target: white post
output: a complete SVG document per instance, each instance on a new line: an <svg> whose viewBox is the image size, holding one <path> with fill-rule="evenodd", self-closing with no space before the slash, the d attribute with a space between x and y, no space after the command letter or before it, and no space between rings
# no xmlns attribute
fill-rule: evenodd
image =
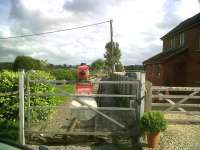
<svg viewBox="0 0 200 150"><path fill-rule="evenodd" d="M140 72L140 76L141 86L141 95L140 93L141 98L145 96L145 73ZM144 97L141 101L140 112L140 117L142 117L144 113Z"/></svg>
<svg viewBox="0 0 200 150"><path fill-rule="evenodd" d="M24 128L24 70L22 69L20 70L19 71L19 140L20 144L25 145L25 141Z"/></svg>

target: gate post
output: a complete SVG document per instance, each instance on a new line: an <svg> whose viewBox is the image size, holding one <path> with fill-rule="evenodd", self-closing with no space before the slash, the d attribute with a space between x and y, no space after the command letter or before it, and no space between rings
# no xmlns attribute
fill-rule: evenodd
<svg viewBox="0 0 200 150"><path fill-rule="evenodd" d="M144 107L145 103L144 101L145 99L144 95L145 97L145 74L141 72L140 73L140 77L141 87L140 91L141 89L140 98L143 98L141 99L140 112L140 117L142 117L144 113L144 110L145 108L144 109L145 105Z"/></svg>
<svg viewBox="0 0 200 150"><path fill-rule="evenodd" d="M28 108L28 119L27 117L28 121L27 119L28 123L28 129L30 129L31 119L30 118L31 114L30 103L30 86L29 81L30 83L29 79L30 81L29 74L30 76L30 71L27 71L26 78L26 83L27 81L26 86L27 90L27 94Z"/></svg>
<svg viewBox="0 0 200 150"><path fill-rule="evenodd" d="M25 70L21 69L19 71L19 140L20 144L25 145L25 141L24 128L24 71Z"/></svg>
<svg viewBox="0 0 200 150"><path fill-rule="evenodd" d="M152 83L148 81L146 81L145 84L146 89L145 98L145 110L146 112L151 111L152 107L152 91L151 86L152 88Z"/></svg>

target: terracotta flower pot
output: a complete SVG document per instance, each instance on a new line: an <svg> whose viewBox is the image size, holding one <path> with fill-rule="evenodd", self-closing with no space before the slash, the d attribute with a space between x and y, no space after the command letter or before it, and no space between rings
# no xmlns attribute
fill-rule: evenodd
<svg viewBox="0 0 200 150"><path fill-rule="evenodd" d="M157 148L159 146L160 138L160 132L156 133L148 133L147 135L148 147L151 148Z"/></svg>

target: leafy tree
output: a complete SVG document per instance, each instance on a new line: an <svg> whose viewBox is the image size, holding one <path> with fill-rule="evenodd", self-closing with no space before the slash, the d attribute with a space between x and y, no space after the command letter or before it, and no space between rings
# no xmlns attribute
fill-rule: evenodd
<svg viewBox="0 0 200 150"><path fill-rule="evenodd" d="M105 63L103 59L99 59L95 60L93 63L92 61L91 67L94 68L94 69L99 71L100 70L104 68L104 65Z"/></svg>
<svg viewBox="0 0 200 150"><path fill-rule="evenodd" d="M123 72L124 70L124 68L121 62L120 62L116 64L115 67L115 71L118 72Z"/></svg>
<svg viewBox="0 0 200 150"><path fill-rule="evenodd" d="M26 70L34 69L35 70L39 70L44 69L45 66L43 64L40 60L32 58L33 57L27 56L17 56L13 64L13 70L17 71L18 69L22 68Z"/></svg>
<svg viewBox="0 0 200 150"><path fill-rule="evenodd" d="M111 45L111 42L108 42L105 47L106 51L106 53L104 55L105 60L106 58L105 63L105 64L107 68L109 71L109 72L113 73L115 70L115 64L120 63L121 52L119 46L120 45L116 42L113 42Z"/></svg>

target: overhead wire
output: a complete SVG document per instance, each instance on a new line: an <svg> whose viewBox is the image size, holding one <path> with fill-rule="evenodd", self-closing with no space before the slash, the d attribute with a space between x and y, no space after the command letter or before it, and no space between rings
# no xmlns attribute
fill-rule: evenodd
<svg viewBox="0 0 200 150"><path fill-rule="evenodd" d="M27 34L15 36L1 37L0 36L0 40L13 39L26 37L37 36L41 36L45 35L50 34L61 32L65 32L66 31L79 29L88 27L95 26L106 23L110 22L110 20L107 21L101 22L100 22L92 24L86 25L75 27L63 29L51 31L43 32L39 33Z"/></svg>

